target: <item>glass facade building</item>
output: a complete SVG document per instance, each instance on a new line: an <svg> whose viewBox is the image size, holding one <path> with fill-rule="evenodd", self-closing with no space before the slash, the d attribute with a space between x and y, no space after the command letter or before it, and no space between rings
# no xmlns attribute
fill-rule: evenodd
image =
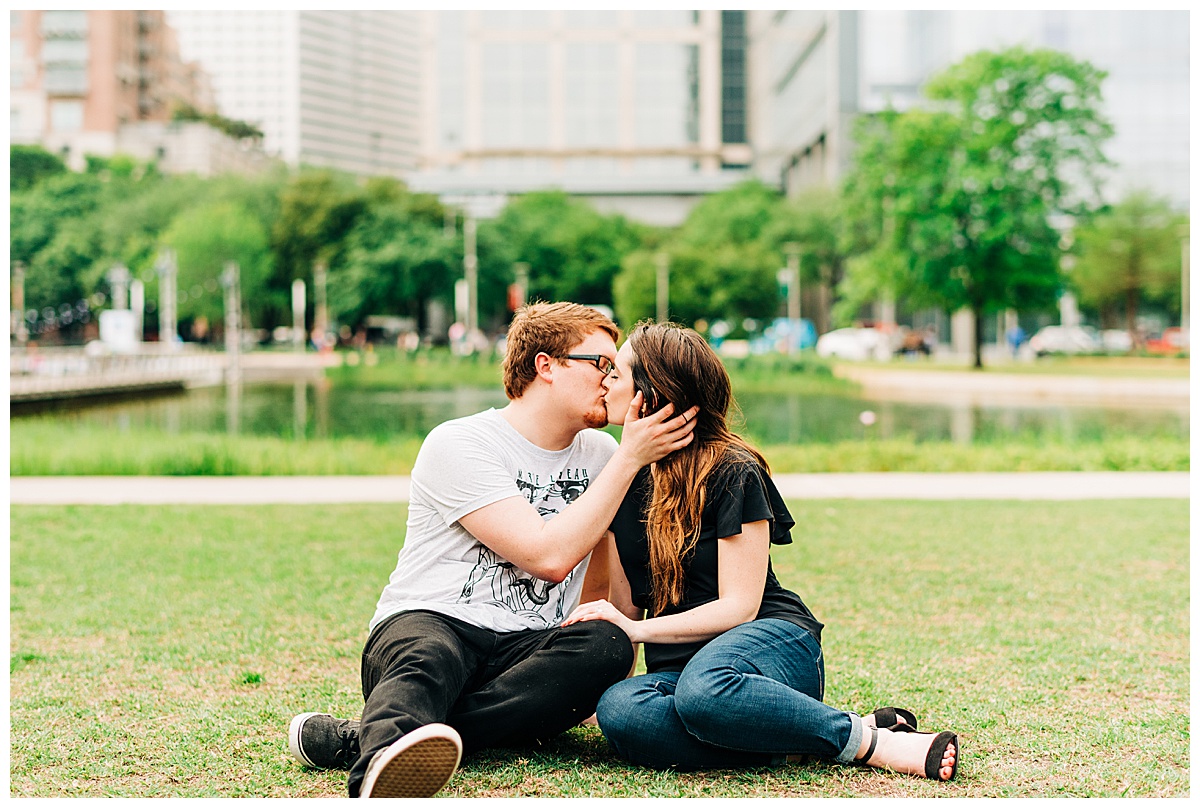
<svg viewBox="0 0 1200 808"><path fill-rule="evenodd" d="M172 11L167 14L179 33L180 48L186 58L199 61L212 78L216 104L222 115L259 125L264 134L263 149L292 165L328 166L356 174L404 176L417 162L419 85L418 22L414 12L374 11L259 11Z"/></svg>
<svg viewBox="0 0 1200 808"><path fill-rule="evenodd" d="M412 179L415 188L446 194L481 192L517 193L550 186L613 203L620 210L622 196L696 197L742 179L751 159L746 134L745 12L673 11L451 11L426 13L423 43L427 80L424 90L422 168ZM681 218L679 206L669 205L664 222Z"/></svg>
<svg viewBox="0 0 1200 808"><path fill-rule="evenodd" d="M850 158L849 128L855 114L893 107L903 109L919 102L921 86L934 74L978 50L1020 46L1062 50L1109 73L1103 84L1104 110L1116 130L1104 151L1115 164L1105 188L1111 199L1133 188L1145 188L1182 206L1189 203L1189 15L1184 11L893 11L749 11L751 48L755 58L753 138L758 156L756 173L789 189L830 182L844 172Z"/></svg>

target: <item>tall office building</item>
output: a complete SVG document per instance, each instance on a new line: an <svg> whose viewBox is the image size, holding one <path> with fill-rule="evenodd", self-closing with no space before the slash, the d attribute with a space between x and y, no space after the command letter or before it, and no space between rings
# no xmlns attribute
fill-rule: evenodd
<svg viewBox="0 0 1200 808"><path fill-rule="evenodd" d="M291 164L330 167L360 175L403 176L416 166L418 143L419 49L417 13L392 11L170 11L167 15L178 31L181 51L186 58L198 60L212 77L217 108L224 116L252 123L264 131L264 149Z"/></svg>
<svg viewBox="0 0 1200 808"><path fill-rule="evenodd" d="M422 45L424 85L421 170L412 178L413 187L447 196L488 192L503 194L557 187L590 200L596 207L663 224L677 224L703 194L718 190L744 177L753 156L747 139L745 11L538 11L446 11L425 13Z"/></svg>
<svg viewBox="0 0 1200 808"><path fill-rule="evenodd" d="M168 122L177 103L206 108L206 78L196 65L181 62L174 34L161 11L112 11L10 10L10 137L13 142L38 143L64 155L70 164L81 168L84 153L108 155L117 150L123 128L141 122Z"/></svg>
<svg viewBox="0 0 1200 808"><path fill-rule="evenodd" d="M813 184L833 182L846 171L851 154L850 127L854 114L881 110L890 104L901 110L919 102L921 88L931 76L977 50L1020 46L1062 50L1109 72L1103 84L1104 110L1116 129L1104 151L1116 164L1105 190L1113 199L1134 188L1145 188L1185 206L1189 201L1189 40L1187 11L752 11L750 15L752 138L756 151L756 172L790 190Z"/></svg>

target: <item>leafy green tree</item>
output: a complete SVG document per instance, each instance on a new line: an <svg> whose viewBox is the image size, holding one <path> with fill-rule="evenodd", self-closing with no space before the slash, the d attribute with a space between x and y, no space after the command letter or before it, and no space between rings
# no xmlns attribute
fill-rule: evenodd
<svg viewBox="0 0 1200 808"><path fill-rule="evenodd" d="M157 278L155 264L161 245L161 237L178 214L204 199L209 188L208 181L194 176L163 177L157 176L140 182L135 190L118 198L108 197L89 220L99 239L99 248L103 261L84 277L89 286L95 286L100 282L104 271L114 262L120 262L129 268L134 276L146 283L147 301L157 294Z"/></svg>
<svg viewBox="0 0 1200 808"><path fill-rule="evenodd" d="M398 314L415 318L420 329L427 328L427 305L434 300L440 300L448 306L452 305L454 280L462 275L462 249L460 236L445 233L446 209L434 195L412 193L402 182L392 178L379 177L368 180L363 191L364 208L344 242L341 259L330 270L328 291L331 314L346 324L356 324L373 314Z"/></svg>
<svg viewBox="0 0 1200 808"><path fill-rule="evenodd" d="M479 322L482 329L495 333L504 331L512 317L508 306L508 286L516 281L515 264L519 259L514 246L500 229L493 226L493 220L484 220L477 229L476 250L478 262L478 278L477 301ZM463 258L464 240L459 236L455 242L458 265L455 271L455 278L464 277Z"/></svg>
<svg viewBox="0 0 1200 808"><path fill-rule="evenodd" d="M705 198L694 208L676 233L668 235L657 247L635 251L627 256L613 285L618 319L625 325L656 314L657 254L665 251L669 260L669 316L673 320L691 324L701 319L723 318L739 324L745 318L768 318L778 313L779 297L776 273L783 260L771 236L781 205L778 194L755 179Z"/></svg>
<svg viewBox="0 0 1200 808"><path fill-rule="evenodd" d="M331 313L343 322L356 323L373 314L397 314L414 317L421 329L426 326L426 306L432 299L452 300L454 278L461 275L460 239L446 236L440 224L436 226L398 199L387 203L374 205L361 218L348 238L345 262L330 276L328 293Z"/></svg>
<svg viewBox="0 0 1200 808"><path fill-rule="evenodd" d="M400 180L390 177L371 177L365 184L364 193L366 205L372 207L391 204L400 206L411 219L435 226L444 227L446 219L446 208L434 194L414 193Z"/></svg>
<svg viewBox="0 0 1200 808"><path fill-rule="evenodd" d="M779 257L760 241L742 245L725 244L705 248L689 245L674 244L667 252L669 262L668 315L672 321L693 324L700 320L728 319L737 329L745 318L765 319L776 315L779 301L776 273L779 267ZM614 284L617 318L622 325L628 326L641 319L656 317L658 252L643 250L628 255Z"/></svg>
<svg viewBox="0 0 1200 808"><path fill-rule="evenodd" d="M61 223L48 244L36 254L26 273L25 284L26 307L41 312L47 308L59 310L64 306L73 306L91 295L96 287L85 277L102 266L98 234L83 217Z"/></svg>
<svg viewBox="0 0 1200 808"><path fill-rule="evenodd" d="M831 321L831 296L844 275L846 255L843 241L844 219L841 196L833 188L815 187L804 191L794 198L784 199L765 235L768 243L780 254L786 254L792 243L798 247L802 288L818 287L817 308L813 319L819 334L829 331Z"/></svg>
<svg viewBox="0 0 1200 808"><path fill-rule="evenodd" d="M264 318L260 302L273 262L267 230L242 206L230 200L206 202L182 211L172 222L161 238L176 251L178 266L177 286L181 299L177 311L179 319L203 317L211 322L224 321L224 290L220 283L226 261L235 261L239 264L240 287L243 306L249 313L247 324L261 324Z"/></svg>
<svg viewBox="0 0 1200 808"><path fill-rule="evenodd" d="M278 214L271 229L271 243L275 258L273 270L266 283L267 305L265 313L270 324L290 323L290 290L293 279L303 279L312 290L315 264L320 260L327 265L330 279L345 266L348 237L367 205L366 196L350 176L327 170L305 170L292 179L281 192ZM309 294L310 306L316 296Z"/></svg>
<svg viewBox="0 0 1200 808"><path fill-rule="evenodd" d="M46 307L58 308L65 304L73 304L92 292L83 278L100 255L95 230L86 222L102 205L104 184L96 177L69 172L51 176L26 190L13 193L10 198L10 255L12 261L20 261L26 265L25 290L27 308L40 310Z"/></svg>
<svg viewBox="0 0 1200 808"><path fill-rule="evenodd" d="M620 268L622 258L639 245L639 229L622 217L602 215L584 201L573 199L560 191L540 191L523 195L509 202L497 218L480 224L480 231L493 231L491 241L506 243L513 260L529 263L529 293L531 298L612 305L612 280ZM512 278L511 268L506 274Z"/></svg>
<svg viewBox="0 0 1200 808"><path fill-rule="evenodd" d="M40 146L15 144L10 146L10 192L21 191L32 187L44 178L66 173L68 169L60 157L49 152Z"/></svg>
<svg viewBox="0 0 1200 808"><path fill-rule="evenodd" d="M1164 302L1177 311L1181 292L1181 236L1187 224L1187 217L1173 210L1169 202L1143 191L1133 193L1095 217L1076 232L1077 263L1069 276L1082 304L1097 309L1103 322L1111 322L1118 311L1123 310L1126 328L1135 347L1142 343L1136 322L1140 303L1144 301Z"/></svg>
<svg viewBox="0 0 1200 808"><path fill-rule="evenodd" d="M980 368L984 314L1008 308L1051 307L1061 286L1059 233L1054 225L1059 218L1086 215L1099 201L1097 169L1107 162L1100 147L1113 130L1102 114L1100 86L1105 74L1088 63L1056 51L1014 48L999 52L977 52L932 79L924 90L935 110L890 111L866 118L855 132L859 149L844 188L850 207L862 219L850 228L849 241L871 245L848 264L843 303L848 307L863 303L868 293L904 296L913 304L972 310L976 322L975 366Z"/></svg>
<svg viewBox="0 0 1200 808"><path fill-rule="evenodd" d="M752 179L740 183L728 189L705 197L690 213L679 230L678 238L681 242L699 247L727 244L741 245L763 240L767 235L780 206L780 196L776 191L758 180Z"/></svg>

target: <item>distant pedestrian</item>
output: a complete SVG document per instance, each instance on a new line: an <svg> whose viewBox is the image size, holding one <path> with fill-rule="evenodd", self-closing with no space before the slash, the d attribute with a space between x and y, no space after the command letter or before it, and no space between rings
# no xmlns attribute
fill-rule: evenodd
<svg viewBox="0 0 1200 808"><path fill-rule="evenodd" d="M1014 359L1018 357L1019 351L1026 338L1026 334L1019 324L1015 324L1006 332L1006 338Z"/></svg>

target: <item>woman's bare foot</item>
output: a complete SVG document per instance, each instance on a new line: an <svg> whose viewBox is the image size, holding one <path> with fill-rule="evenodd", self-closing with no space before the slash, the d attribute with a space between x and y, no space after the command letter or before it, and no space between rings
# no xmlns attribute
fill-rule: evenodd
<svg viewBox="0 0 1200 808"><path fill-rule="evenodd" d="M906 774L926 776L925 765L926 757L937 736L932 733L898 733L884 729L865 733L856 759L869 766L889 769ZM937 779L944 781L950 779L955 771L957 751L956 743L949 743L943 753ZM868 760L862 760L871 745L871 735L877 733L876 747Z"/></svg>

